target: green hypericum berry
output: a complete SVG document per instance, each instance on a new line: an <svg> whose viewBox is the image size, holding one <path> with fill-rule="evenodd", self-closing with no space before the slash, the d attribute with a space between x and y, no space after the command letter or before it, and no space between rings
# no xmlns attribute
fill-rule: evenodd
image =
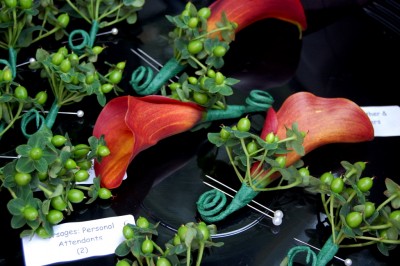
<svg viewBox="0 0 400 266"><path fill-rule="evenodd" d="M270 132L270 134L269 132L265 138L265 141L268 143L273 143L275 140L275 134L272 132Z"/></svg>
<svg viewBox="0 0 400 266"><path fill-rule="evenodd" d="M110 190L106 188L100 188L98 192L98 194L99 198L103 199L107 199L111 198L112 194Z"/></svg>
<svg viewBox="0 0 400 266"><path fill-rule="evenodd" d="M60 135L54 135L51 140L51 143L56 147L60 147L65 144L67 140L64 136Z"/></svg>
<svg viewBox="0 0 400 266"><path fill-rule="evenodd" d="M245 132L249 131L251 127L251 123L248 117L245 117L241 118L237 124L237 129L240 131Z"/></svg>
<svg viewBox="0 0 400 266"><path fill-rule="evenodd" d="M223 140L227 140L230 136L230 132L225 129L226 128L221 128L220 132L220 136Z"/></svg>
<svg viewBox="0 0 400 266"><path fill-rule="evenodd" d="M213 50L213 55L217 57L222 57L226 54L227 50L225 47L221 46L216 46Z"/></svg>
<svg viewBox="0 0 400 266"><path fill-rule="evenodd" d="M150 221L146 220L148 219L142 216L141 216L137 219L136 224L137 226L144 229L149 228L150 223L148 222Z"/></svg>
<svg viewBox="0 0 400 266"><path fill-rule="evenodd" d="M210 17L211 13L211 12L210 8L206 7L204 7L200 9L199 10L197 15L200 17L205 18L203 19L208 19Z"/></svg>
<svg viewBox="0 0 400 266"><path fill-rule="evenodd" d="M372 188L373 184L373 179L370 177L363 177L357 181L357 186L360 190L362 192L366 192L370 190Z"/></svg>
<svg viewBox="0 0 400 266"><path fill-rule="evenodd" d="M203 50L203 45L202 41L198 40L192 40L194 41L190 41L187 47L188 50L190 54L197 54Z"/></svg>
<svg viewBox="0 0 400 266"><path fill-rule="evenodd" d="M343 191L344 187L344 183L343 179L338 177L339 178L334 178L331 183L330 187L332 191L339 194Z"/></svg>

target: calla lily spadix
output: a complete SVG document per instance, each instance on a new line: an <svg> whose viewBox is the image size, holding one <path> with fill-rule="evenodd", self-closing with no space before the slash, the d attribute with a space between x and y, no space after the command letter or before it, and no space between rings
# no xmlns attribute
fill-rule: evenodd
<svg viewBox="0 0 400 266"><path fill-rule="evenodd" d="M237 23L236 33L254 23L261 20L271 18L277 19L291 23L297 26L301 36L301 32L305 30L307 27L306 17L304 11L301 1L297 0L249 0L245 1L229 0L217 0L210 5L211 15L208 21L208 29L209 31L216 28L218 22L221 18L221 14L224 12L228 20Z"/></svg>
<svg viewBox="0 0 400 266"><path fill-rule="evenodd" d="M98 117L92 134L99 137L103 135L110 151L110 155L102 159L101 163L95 162L94 167L95 173L100 176L101 186L111 189L119 187L130 163L138 153L149 147L154 145L160 140L179 133L189 130L200 121L201 121L204 109L196 104L192 103L186 103L163 96L153 95L141 97L127 96L117 97L111 100L103 109Z"/></svg>

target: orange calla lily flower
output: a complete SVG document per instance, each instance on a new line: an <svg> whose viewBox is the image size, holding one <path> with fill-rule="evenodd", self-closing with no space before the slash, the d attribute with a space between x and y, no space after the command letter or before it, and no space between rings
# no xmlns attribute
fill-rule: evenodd
<svg viewBox="0 0 400 266"><path fill-rule="evenodd" d="M103 109L98 117L92 134L97 137L104 135L105 140L110 151L110 155L103 158L100 163L96 161L94 165L95 175L100 176L101 186L111 189L119 187L122 181L129 164L138 153L154 145L160 140L173 135L189 130L201 120L204 109L196 104L183 102L166 97L157 95L144 96L146 97L123 96L112 99Z"/></svg>
<svg viewBox="0 0 400 266"><path fill-rule="evenodd" d="M307 24L303 6L299 0L249 0L245 1L229 0L217 0L210 5L211 15L208 21L208 29L209 31L217 27L217 22L220 21L222 13L224 12L229 21L235 22L238 26L235 31L237 32L255 22L263 19L274 18L292 23L296 25L301 33L303 31L307 28Z"/></svg>
<svg viewBox="0 0 400 266"><path fill-rule="evenodd" d="M294 122L296 122L299 130L307 133L303 145L305 153L306 154L319 147L327 144L338 143L355 143L369 141L374 138L374 131L372 123L366 113L357 104L346 98L326 98L320 97L308 92L298 92L288 97L276 113L271 107L268 111L260 137L264 139L269 132L273 132L281 139L286 138L286 127L291 127ZM302 157L295 152L289 152L286 156L286 165L290 166Z"/></svg>
<svg viewBox="0 0 400 266"><path fill-rule="evenodd" d="M276 113L273 108L269 108L260 137L265 140L268 134L274 132L273 137L278 136L281 141L294 136L299 139L301 132L308 132L302 140L303 151L298 153L293 150L279 156L286 156L284 163L289 167L306 154L323 145L333 143L351 143L367 141L374 139L374 132L372 124L365 112L356 103L344 98L322 98L307 92L299 92L288 97ZM242 185L230 203L225 207L226 197L222 192L214 189L203 193L197 202L198 210L203 219L209 222L220 221L232 213L248 204L260 191L268 191L280 189L287 189L295 186L302 185L303 181L301 177L287 184L279 184L275 187L266 187L280 177L282 173L271 168L266 169L262 166L266 161L262 160L252 163L249 174L246 170L246 176L241 178ZM287 128L295 128L297 134L286 136ZM237 175L241 175L231 156L229 157ZM274 217L273 224L280 224L280 217Z"/></svg>

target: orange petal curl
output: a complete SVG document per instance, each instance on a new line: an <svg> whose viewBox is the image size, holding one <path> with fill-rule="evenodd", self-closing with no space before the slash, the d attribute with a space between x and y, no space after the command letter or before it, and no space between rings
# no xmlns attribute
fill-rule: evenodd
<svg viewBox="0 0 400 266"><path fill-rule="evenodd" d="M248 0L244 1L232 0L217 0L210 5L211 15L208 21L208 31L215 29L221 18L223 11L226 15L228 20L237 23L238 26L235 31L236 33L255 22L261 20L269 18L273 18L292 23L297 26L301 34L307 27L306 16L300 0Z"/></svg>
<svg viewBox="0 0 400 266"><path fill-rule="evenodd" d="M100 164L97 160L94 165L95 174L100 177L102 186L111 189L119 187L130 163L138 153L154 145L160 140L168 137L188 130L201 121L204 109L196 104L183 102L166 97L155 95L142 97L124 96L113 98L103 109L98 117L93 130L93 135L97 137L104 136L107 145L111 152L109 156L103 158Z"/></svg>
<svg viewBox="0 0 400 266"><path fill-rule="evenodd" d="M292 127L293 122L296 122L299 130L307 133L303 144L306 154L319 147L327 144L336 143L354 143L368 141L374 139L374 131L373 126L368 116L357 104L346 98L325 98L316 96L308 92L298 92L288 97L284 102L276 114L270 112L267 114L272 116L276 115L276 118L267 118L265 122L261 137L265 138L268 132L275 131L281 140L286 137L286 127ZM287 156L287 165L290 165L300 159L300 155L294 152L290 152ZM267 122L272 120L277 122L276 130L271 130L271 126Z"/></svg>

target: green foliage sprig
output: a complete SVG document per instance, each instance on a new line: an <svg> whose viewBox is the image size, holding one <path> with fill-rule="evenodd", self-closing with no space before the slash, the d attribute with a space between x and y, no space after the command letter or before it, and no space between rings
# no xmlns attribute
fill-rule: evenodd
<svg viewBox="0 0 400 266"><path fill-rule="evenodd" d="M236 24L229 21L224 15L214 31L207 31L207 21L211 14L209 7L204 7L198 10L193 4L189 2L181 13L175 16L171 16L167 15L166 17L175 27L168 35L174 50L174 56L180 64L188 64L196 71L189 74L185 73L181 75L178 82L173 82L168 86L169 90L164 87L162 93L184 101L193 101L207 108L220 109L226 109L225 97L233 94L232 86L239 82L237 79L225 77L220 71L224 63L223 56L229 51L229 44L234 38Z"/></svg>
<svg viewBox="0 0 400 266"><path fill-rule="evenodd" d="M117 262L116 266L141 265L156 265L160 266L177 265L201 265L205 248L220 247L224 244L221 242L213 242L211 238L211 234L216 234L217 230L216 225L208 225L203 222L196 223L190 222L180 226L173 238L165 243L165 249L156 244L155 238L158 234L157 230L158 224L152 224L144 217L142 216L137 219L136 225L130 224L126 224L123 229L123 233L125 240L115 249L115 254L122 258ZM129 259L128 255L133 255L135 261L133 262Z"/></svg>
<svg viewBox="0 0 400 266"><path fill-rule="evenodd" d="M102 28L106 27L125 21L129 24L134 24L137 20L137 12L142 9L145 2L144 0L102 0L80 1L75 1L67 0L68 6L64 7L67 9L71 9L75 12L70 12L74 15L85 20L91 25L95 20L99 23L99 27Z"/></svg>
<svg viewBox="0 0 400 266"><path fill-rule="evenodd" d="M2 1L0 15L0 48L7 49L12 48L17 49L30 46L30 45L51 35L55 36L56 40L59 40L66 35L65 29L69 23L69 15L65 13L60 14L59 10L52 2L47 0L35 1L24 1L19 3L15 0L10 1Z"/></svg>
<svg viewBox="0 0 400 266"><path fill-rule="evenodd" d="M332 231L332 239L334 244L339 245L339 248L347 248L362 247L376 244L380 252L384 255L389 256L389 251L396 247L400 242L400 186L391 179L385 178L386 191L383 192L387 199L380 203L372 201L369 197L374 183L375 178L363 175L367 163L361 161L353 164L343 160L341 164L344 170L344 174L335 175L331 172L324 173L317 179L319 183L314 182L315 185L307 188L310 191L320 193L324 211Z"/></svg>
<svg viewBox="0 0 400 266"><path fill-rule="evenodd" d="M100 187L99 179L95 178L92 185L86 186L80 183L90 179L89 171L94 160L100 161L105 156L110 154L103 138L90 137L87 144L81 143L74 146L67 135L53 135L49 128L44 127L29 138L28 142L17 147L18 158L0 168L0 176L1 188L6 188L13 198L7 203L7 207L12 216L11 227L15 229L29 227L21 232L21 237L37 234L41 237L46 238L53 235L52 226L61 222L65 215L69 215L74 209L73 205L83 202L86 197L88 205L99 197L105 199L112 197L109 190Z"/></svg>
<svg viewBox="0 0 400 266"><path fill-rule="evenodd" d="M273 132L269 133L264 140L257 135L250 132L251 123L249 118L245 117L239 120L237 124L231 127L227 126L222 126L220 132L214 133L208 133L208 140L218 147L225 147L231 164L240 181L251 187L256 191L267 191L285 189L297 186L308 186L310 181L308 168L304 167L301 160L290 166L286 166L286 159L285 155L290 152L295 152L301 155L304 155L304 147L302 146L305 134L299 131L295 122L291 128L287 128L287 135L285 139L280 139ZM273 187L266 187L279 176L281 176L278 184Z"/></svg>
<svg viewBox="0 0 400 266"><path fill-rule="evenodd" d="M100 105L104 106L106 102L106 98L104 94L111 90L105 88L109 87L117 93L122 90L116 85L122 80L123 71L125 67L125 63L121 62L115 65L110 64L109 72L103 75L96 69L95 64L97 57L104 49L96 46L89 52L79 55L69 51L66 47L59 48L58 51L51 53L41 48L36 51L36 61L30 64L30 69L41 70L41 77L48 79L50 87L59 106L71 104L81 101L83 97L95 94Z"/></svg>

